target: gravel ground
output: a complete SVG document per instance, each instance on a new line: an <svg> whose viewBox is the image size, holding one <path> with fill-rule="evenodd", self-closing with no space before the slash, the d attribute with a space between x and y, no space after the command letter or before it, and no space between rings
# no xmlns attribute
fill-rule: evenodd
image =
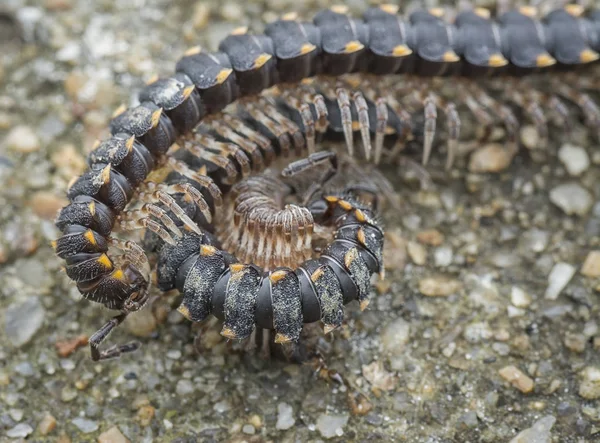
<svg viewBox="0 0 600 443"><path fill-rule="evenodd" d="M598 329L600 278L600 157L590 132L576 125L568 143L557 133L547 152L522 152L505 173L490 175L476 173L481 167L504 161L496 146L488 145L450 175L441 174L443 159L436 157L429 169L436 183L424 192L407 176L388 171L402 201L402 211L386 213L388 278L377 284L378 295L365 313L349 308L347 325L331 338L319 340L329 366L348 378L350 389L317 378L311 366L263 360L256 355L231 352L212 324L193 327L172 309L173 298L160 298L150 308L131 318L110 339L121 343L135 336L144 343L141 351L112 362L93 364L86 348L72 351L111 314L81 299L47 243L59 235L52 222L57 210L65 204L64 192L69 180L85 168L85 158L96 138L104 137L111 112L155 73L168 74L185 48L199 43L211 49L233 28L246 23L258 29L277 14L299 6L311 13L326 2L293 2L286 0L205 2L152 0L126 2L71 0L4 0L0 6L0 275L0 441L114 442L271 441L365 441L375 439L416 442L580 442L600 439L600 333ZM523 144L536 145L530 126L522 130ZM348 395L361 401L361 414L347 404ZM348 5L360 12L363 0L351 0Z"/></svg>

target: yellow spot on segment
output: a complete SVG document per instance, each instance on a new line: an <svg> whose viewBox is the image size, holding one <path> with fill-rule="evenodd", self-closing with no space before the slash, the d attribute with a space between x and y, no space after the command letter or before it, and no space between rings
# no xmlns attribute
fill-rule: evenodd
<svg viewBox="0 0 600 443"><path fill-rule="evenodd" d="M347 43L344 49L344 53L348 54L356 52L362 50L364 47L364 45L358 41L352 41L348 43Z"/></svg>
<svg viewBox="0 0 600 443"><path fill-rule="evenodd" d="M337 328L335 325L325 324L323 326L324 334L328 334L335 330Z"/></svg>
<svg viewBox="0 0 600 443"><path fill-rule="evenodd" d="M223 69L217 74L216 79L217 84L221 84L225 81L226 81L232 72L232 69L226 68L224 69Z"/></svg>
<svg viewBox="0 0 600 443"><path fill-rule="evenodd" d="M330 203L336 203L339 199L338 197L332 196L327 196L323 198Z"/></svg>
<svg viewBox="0 0 600 443"><path fill-rule="evenodd" d="M57 246L57 242L58 241L54 240L50 242L51 247L55 250L56 250Z"/></svg>
<svg viewBox="0 0 600 443"><path fill-rule="evenodd" d="M537 15L537 8L536 8L532 6L522 6L517 10L523 15L533 18Z"/></svg>
<svg viewBox="0 0 600 443"><path fill-rule="evenodd" d="M127 108L125 104L121 104L120 106L116 108L112 115L112 118L115 118L122 114Z"/></svg>
<svg viewBox="0 0 600 443"><path fill-rule="evenodd" d="M556 64L556 59L553 58L550 54L546 53L538 56L537 55L536 62L536 66L539 67L547 67Z"/></svg>
<svg viewBox="0 0 600 443"><path fill-rule="evenodd" d="M575 17L579 17L583 14L585 9L583 6L576 4L569 4L564 6L564 10L571 15Z"/></svg>
<svg viewBox="0 0 600 443"><path fill-rule="evenodd" d="M315 81L315 79L313 78L304 78L306 79L302 79L300 83L304 85L310 85L314 83Z"/></svg>
<svg viewBox="0 0 600 443"><path fill-rule="evenodd" d="M203 256L211 256L216 254L218 249L213 246L209 245L201 245L200 248L200 254Z"/></svg>
<svg viewBox="0 0 600 443"><path fill-rule="evenodd" d="M105 184L109 183L110 181L111 164L109 164L102 170L101 175L102 183Z"/></svg>
<svg viewBox="0 0 600 443"><path fill-rule="evenodd" d="M122 281L126 280L125 279L125 276L123 271L119 269L120 270L116 270L112 273L112 277L117 280Z"/></svg>
<svg viewBox="0 0 600 443"><path fill-rule="evenodd" d="M453 62L457 62L461 59L460 58L454 51L446 51L443 55L443 61L452 63Z"/></svg>
<svg viewBox="0 0 600 443"><path fill-rule="evenodd" d="M224 326L221 331L220 334L225 337L229 339L237 339L237 334L230 328L228 328Z"/></svg>
<svg viewBox="0 0 600 443"><path fill-rule="evenodd" d="M349 269L351 265L356 259L358 255L358 252L356 248L351 248L353 249L348 250L345 255L344 257L344 261L345 267Z"/></svg>
<svg viewBox="0 0 600 443"><path fill-rule="evenodd" d="M314 284L324 273L324 271L322 267L320 267L314 271L311 275L311 280Z"/></svg>
<svg viewBox="0 0 600 443"><path fill-rule="evenodd" d="M307 54L315 50L316 50L316 46L310 43L307 43L303 44L300 50L300 54L303 55Z"/></svg>
<svg viewBox="0 0 600 443"><path fill-rule="evenodd" d="M248 31L248 27L246 26L242 26L237 28L236 28L231 31L230 35L243 35L247 34Z"/></svg>
<svg viewBox="0 0 600 443"><path fill-rule="evenodd" d="M355 216L358 222L362 223L366 222L367 219L366 216L362 210L358 209L356 209L355 212Z"/></svg>
<svg viewBox="0 0 600 443"><path fill-rule="evenodd" d="M90 245L95 246L97 245L97 241L96 240L94 234L92 230L87 230L84 235L84 237L88 242Z"/></svg>
<svg viewBox="0 0 600 443"><path fill-rule="evenodd" d="M361 228L360 228L357 233L357 239L361 245L366 245L366 237L363 229Z"/></svg>
<svg viewBox="0 0 600 443"><path fill-rule="evenodd" d="M361 312L362 311L363 311L367 308L370 303L370 300L366 299L364 300L362 300L359 304Z"/></svg>
<svg viewBox="0 0 600 443"><path fill-rule="evenodd" d="M202 50L201 46L195 46L186 50L183 55L186 56L190 56L199 54Z"/></svg>
<svg viewBox="0 0 600 443"><path fill-rule="evenodd" d="M398 45L393 48L392 55L395 57L402 57L410 55L413 51L406 45L401 44L403 45Z"/></svg>
<svg viewBox="0 0 600 443"><path fill-rule="evenodd" d="M438 18L440 18L444 16L445 12L443 8L430 8L428 11L430 14Z"/></svg>
<svg viewBox="0 0 600 443"><path fill-rule="evenodd" d="M589 63L597 60L600 58L600 54L598 54L598 52L590 49L586 49L580 52L580 61L583 63Z"/></svg>
<svg viewBox="0 0 600 443"><path fill-rule="evenodd" d="M146 81L146 85L150 85L156 82L159 78L158 74L154 74Z"/></svg>
<svg viewBox="0 0 600 443"><path fill-rule="evenodd" d="M272 284L275 284L287 276L288 272L289 271L283 270L277 270L279 271L272 272L269 276L269 278Z"/></svg>
<svg viewBox="0 0 600 443"><path fill-rule="evenodd" d="M359 131L360 129L360 123L357 121L352 121L352 125L351 126L353 131Z"/></svg>
<svg viewBox="0 0 600 443"><path fill-rule="evenodd" d="M183 315L186 319L191 320L191 314L189 310L186 306L182 305L180 305L177 310Z"/></svg>
<svg viewBox="0 0 600 443"><path fill-rule="evenodd" d="M245 265L240 263L235 263L237 264L232 264L230 265L230 269L232 273L236 273L241 271L244 269Z"/></svg>
<svg viewBox="0 0 600 443"><path fill-rule="evenodd" d="M347 14L348 12L348 7L344 5L332 5L330 8L331 11L340 14Z"/></svg>
<svg viewBox="0 0 600 443"><path fill-rule="evenodd" d="M340 200L339 202L338 200L338 205L343 209L347 211L351 210L352 208L352 204L344 200Z"/></svg>
<svg viewBox="0 0 600 443"><path fill-rule="evenodd" d="M253 69L258 69L260 68L272 58L272 56L266 53L261 53L254 61Z"/></svg>
<svg viewBox="0 0 600 443"><path fill-rule="evenodd" d="M201 175L207 175L207 167L208 166L204 165L203 166L199 168L197 172Z"/></svg>
<svg viewBox="0 0 600 443"><path fill-rule="evenodd" d="M126 140L125 145L128 151L131 151L133 147L135 140L135 136L132 136Z"/></svg>
<svg viewBox="0 0 600 443"><path fill-rule="evenodd" d="M491 15L491 13L489 9L478 7L473 10L474 13L478 16L485 19L489 19Z"/></svg>
<svg viewBox="0 0 600 443"><path fill-rule="evenodd" d="M508 60L501 54L494 54L489 57L488 62L488 66L493 67L500 67L504 66L508 64Z"/></svg>
<svg viewBox="0 0 600 443"><path fill-rule="evenodd" d="M195 88L195 85L191 85L183 89L182 96L183 94L184 99L186 99L191 95Z"/></svg>
<svg viewBox="0 0 600 443"><path fill-rule="evenodd" d="M96 212L95 203L93 201L88 204L88 209L91 215L94 216Z"/></svg>
<svg viewBox="0 0 600 443"><path fill-rule="evenodd" d="M98 264L100 264L103 268L107 269L111 269L112 267L112 262L106 254L103 254L96 260Z"/></svg>
<svg viewBox="0 0 600 443"><path fill-rule="evenodd" d="M151 118L151 127L154 128L158 125L163 110L161 109L163 108L159 108L159 109L153 112Z"/></svg>
<svg viewBox="0 0 600 443"><path fill-rule="evenodd" d="M294 21L298 19L298 13L296 12L288 12L290 13L286 13L281 16L281 20L288 21Z"/></svg>
<svg viewBox="0 0 600 443"><path fill-rule="evenodd" d="M288 336L284 334L278 333L277 333L274 340L276 342L274 343L281 344L289 343L293 340Z"/></svg>
<svg viewBox="0 0 600 443"><path fill-rule="evenodd" d="M390 4L381 4L379 7L381 10L389 14L393 14L394 15L398 13L399 7L398 5Z"/></svg>

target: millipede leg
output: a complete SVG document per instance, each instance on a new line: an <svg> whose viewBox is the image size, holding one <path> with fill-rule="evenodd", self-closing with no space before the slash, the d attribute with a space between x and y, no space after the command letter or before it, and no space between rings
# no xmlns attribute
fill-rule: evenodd
<svg viewBox="0 0 600 443"><path fill-rule="evenodd" d="M269 164L275 156L275 151L270 141L264 136L251 128L238 118L225 113L223 120L228 126L254 144L259 148L259 156L255 153L252 154L253 166L256 171L262 170L265 164Z"/></svg>
<svg viewBox="0 0 600 443"><path fill-rule="evenodd" d="M299 155L305 146L305 140L301 130L293 121L282 115L280 111L268 101L263 98L260 102L266 115L284 128L286 132L290 135L297 153Z"/></svg>
<svg viewBox="0 0 600 443"><path fill-rule="evenodd" d="M435 100L431 94L425 98L423 103L424 105L425 129L424 127L424 150L422 160L422 164L425 165L428 163L432 148L436 130L437 110Z"/></svg>
<svg viewBox="0 0 600 443"><path fill-rule="evenodd" d="M374 163L379 164L381 160L382 153L386 127L387 127L388 115L388 111L386 101L382 98L378 98L376 101L376 114L377 118L375 138Z"/></svg>
<svg viewBox="0 0 600 443"><path fill-rule="evenodd" d="M168 232L158 223L150 218L146 213L139 210L127 211L122 212L119 222L119 227L124 230L147 229L159 236L163 241L172 245L176 245L176 242Z"/></svg>
<svg viewBox="0 0 600 443"><path fill-rule="evenodd" d="M446 165L446 169L449 170L452 166L456 154L458 149L458 141L460 133L460 118L456 109L456 106L452 103L450 103L446 106L445 111L448 129L448 149Z"/></svg>
<svg viewBox="0 0 600 443"><path fill-rule="evenodd" d="M313 154L315 151L315 124L310 107L308 104L305 103L300 106L299 111L303 124L305 128L306 138L307 150L309 154Z"/></svg>
<svg viewBox="0 0 600 443"><path fill-rule="evenodd" d="M209 192L212 198L216 209L220 208L223 203L221 190L211 178L201 173L198 173L192 170L183 162L172 157L167 158L167 165L177 172L189 179L194 181Z"/></svg>
<svg viewBox="0 0 600 443"><path fill-rule="evenodd" d="M132 342L122 345L112 347L103 351L99 351L99 347L102 343L109 335L113 329L120 325L125 319L128 316L129 312L123 312L110 320L91 336L89 340L92 361L98 361L110 359L118 357L122 354L132 352L138 349L141 345L137 342Z"/></svg>
<svg viewBox="0 0 600 443"><path fill-rule="evenodd" d="M370 160L371 150L370 127L368 110L368 106L366 101L364 97L361 92L357 92L353 95L353 99L357 112L358 118L359 128L361 135L365 157L367 161Z"/></svg>
<svg viewBox="0 0 600 443"><path fill-rule="evenodd" d="M303 159L291 163L281 171L281 175L284 177L292 177L309 170L325 164L329 164L329 168L325 171L318 181L314 182L307 191L303 200L305 205L338 171L338 162L336 153L329 151L322 151L310 155Z"/></svg>
<svg viewBox="0 0 600 443"><path fill-rule="evenodd" d="M548 101L548 105L551 110L557 115L556 123L564 127L569 133L572 129L569 119L569 111L565 103L556 95L552 95Z"/></svg>
<svg viewBox="0 0 600 443"><path fill-rule="evenodd" d="M351 110L349 95L347 90L339 87L336 91L337 101L339 108L340 108L341 120L343 130L347 149L350 156L354 156L353 137L352 117Z"/></svg>
<svg viewBox="0 0 600 443"><path fill-rule="evenodd" d="M109 244L116 247L125 252L125 259L135 268L140 272L145 271L145 274L149 275L149 264L147 256L144 250L136 243L132 241L124 240L113 237L108 237Z"/></svg>
<svg viewBox="0 0 600 443"><path fill-rule="evenodd" d="M289 154L292 142L288 133L275 121L265 114L254 105L251 105L246 108L252 118L264 126L278 139L283 156L288 156Z"/></svg>
<svg viewBox="0 0 600 443"><path fill-rule="evenodd" d="M315 107L317 118L316 130L320 133L325 133L329 125L328 117L328 113L324 97L320 94L316 94L313 99L313 103Z"/></svg>
<svg viewBox="0 0 600 443"><path fill-rule="evenodd" d="M205 159L213 163L226 172L226 184L232 184L237 180L238 172L236 165L228 156L232 156L240 166L243 178L250 173L250 161L246 155L240 147L232 143L219 142L210 136L196 133L191 140L189 139L183 143L184 148L197 157L201 159Z"/></svg>

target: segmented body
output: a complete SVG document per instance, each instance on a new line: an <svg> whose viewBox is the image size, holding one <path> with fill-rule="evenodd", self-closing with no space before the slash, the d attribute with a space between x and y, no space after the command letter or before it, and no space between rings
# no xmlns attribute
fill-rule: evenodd
<svg viewBox="0 0 600 443"><path fill-rule="evenodd" d="M516 144L517 120L510 108L490 94L475 80L491 77L540 75L570 71L596 63L600 49L600 11L585 11L574 4L553 12L539 22L532 8L520 8L492 20L488 11L477 9L459 14L453 24L445 23L442 10L417 11L404 21L391 4L369 9L361 20L349 16L343 6L319 12L311 22L302 22L292 13L266 27L264 36L237 29L219 45L219 52L211 53L193 47L177 64L174 77L152 81L139 95L140 106L117 110L110 126L112 137L100 143L89 157L90 170L77 179L67 192L71 202L58 214L57 225L64 235L55 242L56 253L66 261L66 270L85 298L122 312L91 339L93 358L108 358L130 349L124 347L100 354L96 345L126 316L142 307L147 300L149 277L145 252L139 245L110 236L116 223L122 230L146 228L166 243L159 252L159 287L164 290L177 286L184 294L183 310L194 321L212 313L225 318L225 336L245 337L251 325L277 329L281 341L296 341L302 321L322 320L333 326L340 320L327 320L317 280L325 273L345 301L364 298L369 276L382 268L380 248L360 239L382 234L369 209L343 196L323 196L329 223L334 223L337 233L328 253L296 270L274 270L264 275L250 264L241 264L213 245L205 234L217 220L224 195L234 183L271 163L278 156L313 154L317 137L341 133L350 155L355 155L353 138L355 131L360 137L365 158L378 163L386 156L393 159L408 139L422 137L424 163L429 158L436 130L437 106L443 106L447 120L448 166L452 165L461 126L456 106L429 89L430 77L451 76L467 78L457 95L481 124L489 125L494 112L506 126L509 143ZM555 92L542 96L554 113L566 117L565 97L580 107L593 130L600 126L600 112L591 98L574 86L561 82ZM536 95L515 90L506 99L523 108L542 133L547 122ZM147 183L148 174L159 167L173 171L164 183ZM111 245L125 251L118 265L107 254ZM243 316L239 307L253 305L257 314L252 318ZM192 274L208 286L192 288ZM128 206L134 197L145 205L135 210ZM186 257L175 265L169 261L178 254ZM419 112L424 117L422 127L414 121ZM246 292L254 294L252 298L241 300ZM587 87L596 87L593 77ZM351 269L361 259L360 269Z"/></svg>

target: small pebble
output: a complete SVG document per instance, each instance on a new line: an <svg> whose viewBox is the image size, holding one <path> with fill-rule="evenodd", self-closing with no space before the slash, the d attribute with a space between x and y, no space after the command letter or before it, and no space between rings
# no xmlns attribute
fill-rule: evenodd
<svg viewBox="0 0 600 443"><path fill-rule="evenodd" d="M287 430L293 427L295 423L295 417L294 419L293 408L289 404L285 403L279 403L277 409L278 413L276 425L276 429L281 430Z"/></svg>
<svg viewBox="0 0 600 443"><path fill-rule="evenodd" d="M419 281L419 291L426 296L448 296L458 291L463 287L460 281L443 276L426 278Z"/></svg>
<svg viewBox="0 0 600 443"><path fill-rule="evenodd" d="M256 432L256 430L254 426L250 424L245 424L242 428L242 432L245 434L250 435L254 435Z"/></svg>
<svg viewBox="0 0 600 443"><path fill-rule="evenodd" d="M317 420L316 427L320 433L322 437L328 439L336 437L341 437L344 433L343 429L348 423L349 416L345 414L321 414Z"/></svg>
<svg viewBox="0 0 600 443"><path fill-rule="evenodd" d="M145 338L149 337L153 333L156 328L157 324L156 320L151 309L143 309L139 311L134 315L128 317L126 324L128 331L136 337ZM167 357L171 359L171 351L167 351ZM180 351L176 350L180 354ZM174 359L180 358L178 357Z"/></svg>
<svg viewBox="0 0 600 443"><path fill-rule="evenodd" d="M510 443L551 443L551 434L550 432L557 418L549 415L541 418L534 423L533 426L524 430L511 440Z"/></svg>
<svg viewBox="0 0 600 443"><path fill-rule="evenodd" d="M588 366L582 370L580 374L581 378L581 381L578 392L580 396L586 399L590 400L594 400L600 398L600 368L592 366Z"/></svg>
<svg viewBox="0 0 600 443"><path fill-rule="evenodd" d="M129 443L129 440L122 434L120 430L117 426L114 426L109 429L98 436L98 443Z"/></svg>
<svg viewBox="0 0 600 443"><path fill-rule="evenodd" d="M564 262L559 262L554 265L548 277L548 286L545 293L545 298L551 300L556 300L559 295L569 282L577 270L574 266Z"/></svg>
<svg viewBox="0 0 600 443"><path fill-rule="evenodd" d="M155 408L151 405L146 405L141 407L140 407L137 413L137 419L142 427L146 427L150 425L154 417L155 413Z"/></svg>
<svg viewBox="0 0 600 443"><path fill-rule="evenodd" d="M520 130L520 139L524 146L528 149L537 149L540 145L540 136L535 126L533 125L523 125Z"/></svg>
<svg viewBox="0 0 600 443"><path fill-rule="evenodd" d="M453 249L449 246L442 246L435 249L434 254L434 262L435 266L440 267L446 267L452 264L453 256Z"/></svg>
<svg viewBox="0 0 600 443"><path fill-rule="evenodd" d="M26 344L32 339L43 324L46 312L40 301L39 297L33 296L22 303L16 304L12 304L5 310L5 330L6 336L11 344L16 347L20 347Z"/></svg>
<svg viewBox="0 0 600 443"><path fill-rule="evenodd" d="M515 307L522 308L527 308L531 303L531 297L522 289L518 287L514 286L511 289L511 302Z"/></svg>
<svg viewBox="0 0 600 443"><path fill-rule="evenodd" d="M504 145L493 143L494 144L489 144L477 150L471 155L469 163L469 171L474 173L497 172L501 171L507 168L510 164L514 155L514 153L507 149Z"/></svg>
<svg viewBox="0 0 600 443"><path fill-rule="evenodd" d="M563 144L558 151L558 156L560 160L564 165L568 173L573 176L579 176L589 168L590 164L590 160L586 150L584 148L570 144Z"/></svg>
<svg viewBox="0 0 600 443"><path fill-rule="evenodd" d="M183 396L188 395L194 392L194 387L193 383L189 380L185 379L181 379L177 381L176 389L176 393Z"/></svg>
<svg viewBox="0 0 600 443"><path fill-rule="evenodd" d="M499 370L499 374L502 378L511 383L514 387L518 389L524 393L529 393L533 391L534 385L534 381L528 376L514 366L510 365L503 368Z"/></svg>
<svg viewBox="0 0 600 443"><path fill-rule="evenodd" d="M410 257L414 264L421 266L425 265L427 258L427 251L425 247L417 242L409 241L407 245L407 251Z"/></svg>
<svg viewBox="0 0 600 443"><path fill-rule="evenodd" d="M421 243L432 246L440 246L444 241L444 235L436 229L432 229L428 230L422 231L417 234L417 240Z"/></svg>
<svg viewBox="0 0 600 443"><path fill-rule="evenodd" d="M46 413L38 425L37 430L40 434L45 436L52 432L55 428L57 424L57 420L50 413Z"/></svg>
<svg viewBox="0 0 600 443"><path fill-rule="evenodd" d="M13 128L6 137L5 143L8 148L22 154L28 154L39 150L41 146L40 141L35 131L29 126L20 125Z"/></svg>
<svg viewBox="0 0 600 443"><path fill-rule="evenodd" d="M80 417L74 418L72 422L81 432L86 433L91 433L96 431L99 427L98 423L95 421Z"/></svg>
<svg viewBox="0 0 600 443"><path fill-rule="evenodd" d="M394 356L398 356L403 354L410 337L410 326L408 322L400 317L388 323L383 329L381 333L381 343L384 351Z"/></svg>
<svg viewBox="0 0 600 443"><path fill-rule="evenodd" d="M370 364L362 366L362 373L364 378L375 388L382 391L389 391L395 389L397 382L397 378L390 372L385 369L382 361L375 361Z"/></svg>
<svg viewBox="0 0 600 443"><path fill-rule="evenodd" d="M567 333L564 340L565 346L570 350L577 353L581 353L585 351L585 348L587 340L583 334L575 334Z"/></svg>
<svg viewBox="0 0 600 443"><path fill-rule="evenodd" d="M33 432L33 428L29 424L25 423L21 423L6 431L6 436L10 438L25 438Z"/></svg>
<svg viewBox="0 0 600 443"><path fill-rule="evenodd" d="M33 194L29 200L29 204L35 214L47 220L54 220L56 217L60 209L68 204L68 200L51 192L45 191L38 191Z"/></svg>
<svg viewBox="0 0 600 443"><path fill-rule="evenodd" d="M589 191L577 183L568 183L566 184L562 184L554 188L550 191L550 201L557 206L568 215L575 215L582 216L588 213L593 203L593 198Z"/></svg>
<svg viewBox="0 0 600 443"><path fill-rule="evenodd" d="M595 250L589 252L580 270L581 274L587 277L595 278L600 277L600 250Z"/></svg>
<svg viewBox="0 0 600 443"><path fill-rule="evenodd" d="M209 20L210 14L210 9L207 3L203 1L197 3L194 7L192 18L192 24L195 29L200 30L204 28L207 24Z"/></svg>

